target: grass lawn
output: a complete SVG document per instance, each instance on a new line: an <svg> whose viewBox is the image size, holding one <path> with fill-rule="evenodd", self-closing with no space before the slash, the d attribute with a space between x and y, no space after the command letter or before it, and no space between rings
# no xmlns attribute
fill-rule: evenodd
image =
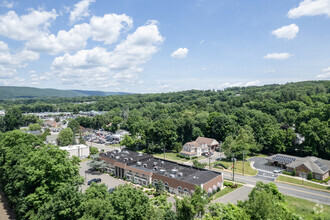
<svg viewBox="0 0 330 220"><path fill-rule="evenodd" d="M240 184L238 184L238 188L234 189L229 187L226 187L222 190L218 192L213 195L213 200L217 199L237 189L243 186Z"/></svg>
<svg viewBox="0 0 330 220"><path fill-rule="evenodd" d="M253 169L250 165L251 162L249 161L245 161L244 168L244 174L251 175L256 175L257 173L257 171ZM235 164L235 172L242 174L243 172L243 161L236 161ZM232 162L230 162L220 161L227 166L228 166L228 170L232 170Z"/></svg>
<svg viewBox="0 0 330 220"><path fill-rule="evenodd" d="M313 209L316 205L317 203L312 202L310 201L298 198L289 196L285 196L286 203L288 208L294 212L301 216L305 219L315 219L312 217L316 217L316 214ZM322 204L321 206L322 208L319 207L318 209L323 209L322 213L324 213L319 216L323 218L319 218L321 219L330 219L330 206Z"/></svg>
<svg viewBox="0 0 330 220"><path fill-rule="evenodd" d="M317 189L329 190L330 193L330 186L325 186L317 184L312 183L310 182L304 181L294 178L288 176L280 175L277 180L286 182L291 183L298 184L302 186L306 186L311 187Z"/></svg>

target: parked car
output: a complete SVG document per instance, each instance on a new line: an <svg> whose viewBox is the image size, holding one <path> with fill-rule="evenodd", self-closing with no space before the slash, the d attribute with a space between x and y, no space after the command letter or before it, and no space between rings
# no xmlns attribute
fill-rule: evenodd
<svg viewBox="0 0 330 220"><path fill-rule="evenodd" d="M281 173L281 170L280 169L276 169L272 172L277 173Z"/></svg>
<svg viewBox="0 0 330 220"><path fill-rule="evenodd" d="M115 190L115 188L111 188L108 190L109 193L113 193Z"/></svg>
<svg viewBox="0 0 330 220"><path fill-rule="evenodd" d="M89 180L87 184L90 185L92 184L92 182L98 183L102 181L101 180L100 178L96 178Z"/></svg>
<svg viewBox="0 0 330 220"><path fill-rule="evenodd" d="M203 156L207 157L211 155L207 152L203 152L202 155Z"/></svg>

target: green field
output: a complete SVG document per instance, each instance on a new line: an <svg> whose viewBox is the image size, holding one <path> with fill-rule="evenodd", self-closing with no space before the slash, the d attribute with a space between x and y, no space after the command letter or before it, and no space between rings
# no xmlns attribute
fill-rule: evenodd
<svg viewBox="0 0 330 220"><path fill-rule="evenodd" d="M245 161L244 170L244 174L251 175L253 176L257 174L257 171L253 169L250 165L251 162L249 161ZM243 161L236 161L235 164L235 172L240 173L238 174L243 174ZM228 170L232 170L232 162L228 162L222 161L220 162L227 166L228 166ZM218 167L216 168L221 168L219 167Z"/></svg>
<svg viewBox="0 0 330 220"><path fill-rule="evenodd" d="M306 200L294 197L289 196L285 196L286 203L288 208L299 215L305 219L315 219L315 217L322 217L318 219L330 219L330 206L322 204L321 206L316 203ZM314 208L317 210L321 210L322 212L321 214L317 214L314 212Z"/></svg>
<svg viewBox="0 0 330 220"><path fill-rule="evenodd" d="M277 178L277 180L286 182L300 185L303 187L305 186L314 188L316 189L329 190L330 193L330 186L325 186L317 184L312 183L307 181L303 181L292 177L281 175Z"/></svg>

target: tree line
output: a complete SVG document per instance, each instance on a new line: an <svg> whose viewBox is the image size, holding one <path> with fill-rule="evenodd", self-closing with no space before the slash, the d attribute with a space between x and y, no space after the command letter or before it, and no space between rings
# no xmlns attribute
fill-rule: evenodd
<svg viewBox="0 0 330 220"><path fill-rule="evenodd" d="M179 92L156 94L136 94L120 96L97 97L61 98L54 101L48 100L37 101L29 104L20 104L15 101L11 103L8 101L3 105L8 108L17 107L23 112L30 112L39 111L38 106L52 106L50 111L69 111L74 112L92 110L108 111L106 114L93 117L79 117L75 119L81 126L88 128L103 129L114 132L119 128L128 130L132 135L126 142L129 148L144 150L148 152L161 151L164 147L168 150L180 150L179 146L200 136L210 137L223 142L223 149L229 154L233 153L241 157L243 149L247 155L259 152L268 154L283 153L301 156L308 156L313 155L330 160L330 130L329 126L330 112L329 97L330 81L311 81L309 82L290 83L283 85L270 85L255 87L232 88L216 91L209 90L205 91L192 90ZM89 99L89 104L72 104L73 100L83 101ZM298 144L296 133L300 133L304 140L302 144Z"/></svg>
<svg viewBox="0 0 330 220"><path fill-rule="evenodd" d="M194 195L181 198L175 198L175 204L167 202L167 196L162 185L158 184L156 188L157 193L150 199L142 190L128 185L119 186L110 194L106 185L93 183L83 194L79 188L84 179L79 175L79 161L77 157L69 158L67 152L61 150L56 146L44 145L41 139L35 136L18 131L11 131L0 135L0 187L8 198L11 206L15 212L17 219L25 219L66 220L79 219L83 220L98 219L134 220L139 219L181 220L191 220L195 218L202 218L206 220L233 219L290 219L301 219L299 215L287 209L283 195L279 193L274 183L266 184L259 182L249 195L248 199L235 205L229 204L210 203L210 197L200 187L196 187ZM317 217L322 218L322 214Z"/></svg>

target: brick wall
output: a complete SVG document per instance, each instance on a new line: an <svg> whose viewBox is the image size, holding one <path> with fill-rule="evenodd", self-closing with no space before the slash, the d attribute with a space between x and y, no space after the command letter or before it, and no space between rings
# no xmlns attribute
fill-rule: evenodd
<svg viewBox="0 0 330 220"><path fill-rule="evenodd" d="M153 173L152 177L152 181L154 181L156 179L157 181L162 180L163 183L168 183L169 187L171 187L176 189L180 186L183 188L181 189L185 189L185 188L189 190L189 193L191 190L195 190L195 185L190 183L185 182L172 178L164 176L161 175L157 173Z"/></svg>
<svg viewBox="0 0 330 220"><path fill-rule="evenodd" d="M205 189L208 193L208 189L211 188L213 191L213 186L214 186L218 187L218 183L220 183L222 187L223 180L223 176L222 174L209 181L203 185L203 189Z"/></svg>

